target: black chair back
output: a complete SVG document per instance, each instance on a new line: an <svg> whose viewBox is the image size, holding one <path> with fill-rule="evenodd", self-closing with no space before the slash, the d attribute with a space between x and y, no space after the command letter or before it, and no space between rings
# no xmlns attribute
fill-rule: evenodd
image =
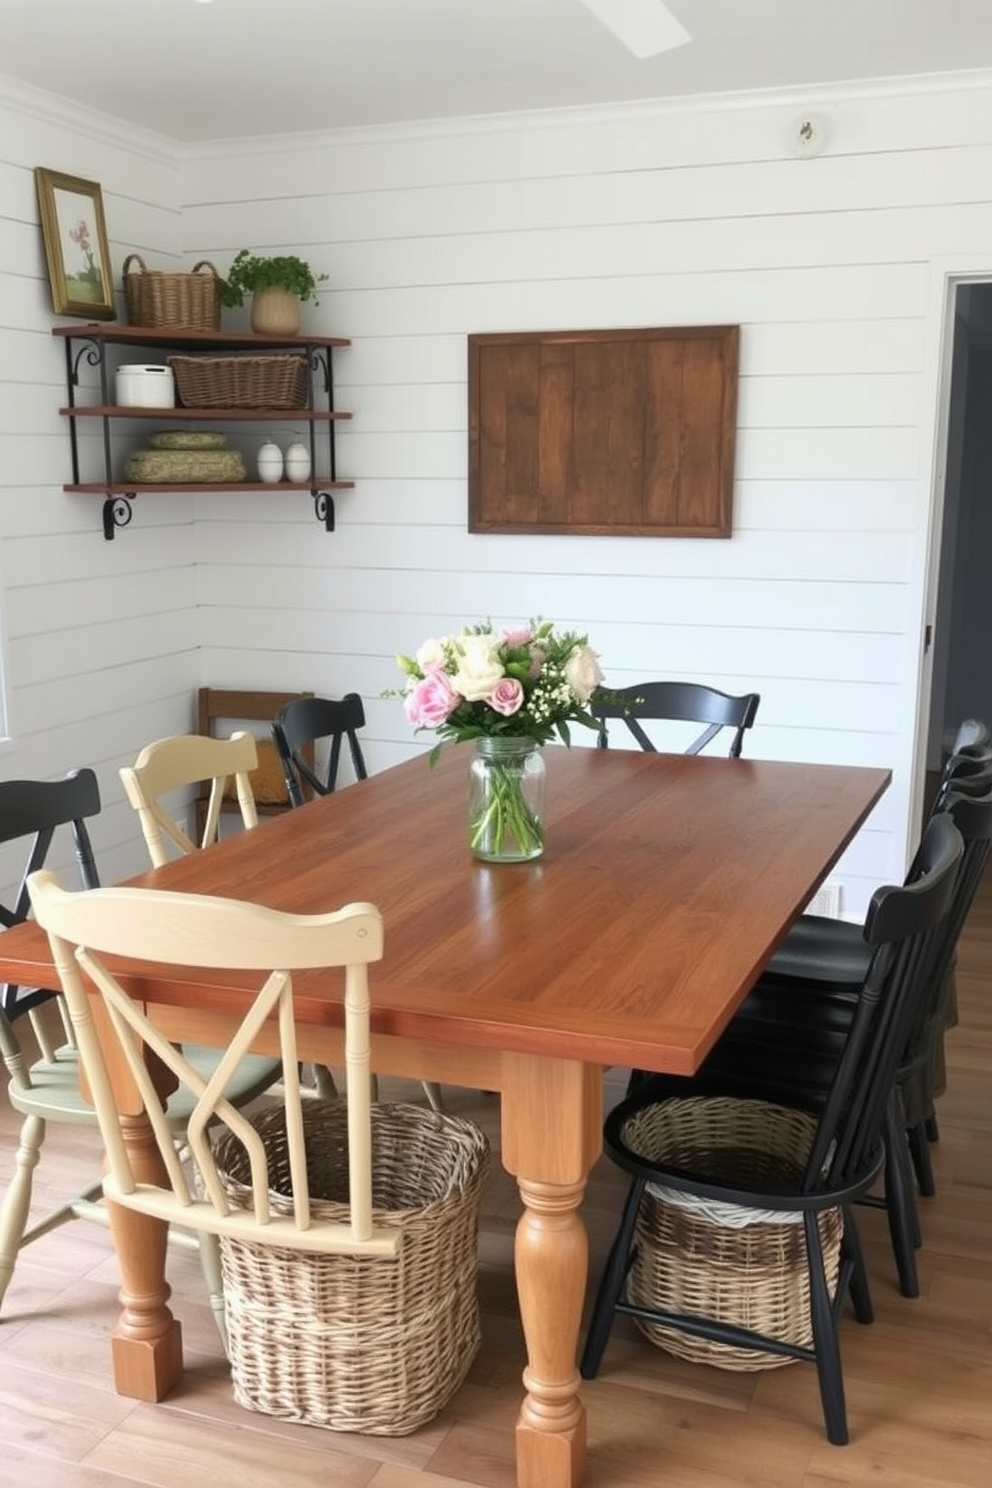
<svg viewBox="0 0 992 1488"><path fill-rule="evenodd" d="M681 752L692 755L699 754L725 727L734 730L729 749L730 757L740 757L745 731L753 725L760 699L757 693L733 696L702 684L670 681L644 683L623 689L599 690L591 697L590 708L600 725L597 740L597 748L608 748L607 720L622 720L641 748L649 752L657 752L657 747L643 727L645 721L673 721L705 724L706 728Z"/></svg>
<svg viewBox="0 0 992 1488"><path fill-rule="evenodd" d="M356 732L366 724L362 698L356 693L349 693L340 699L306 698L290 703L281 709L272 725L271 731L281 762L288 795L293 806L300 806L313 795L326 796L336 789L342 742L346 739L356 779L363 780L369 775ZM324 740L329 741L327 767L322 777L302 756L303 746Z"/></svg>
<svg viewBox="0 0 992 1488"><path fill-rule="evenodd" d="M962 837L950 816L944 811L929 821L920 846L914 882L877 889L872 897L863 932L874 952L810 1152L803 1188L810 1193L859 1183L878 1161L886 1112L902 1059L913 1032L923 1022L933 987L939 986L948 969L954 945L950 913L964 853Z"/></svg>
<svg viewBox="0 0 992 1488"><path fill-rule="evenodd" d="M27 861L13 908L0 902L0 924L8 928L25 921L31 909L26 880L32 873L44 866L57 830L65 825L71 829L75 856L84 888L99 888L99 879L86 819L100 813L101 803L97 778L92 769L82 768L60 781L13 780L0 782L0 844L31 838ZM10 1022L55 994L48 990L21 987L8 983L0 987L0 1009Z"/></svg>

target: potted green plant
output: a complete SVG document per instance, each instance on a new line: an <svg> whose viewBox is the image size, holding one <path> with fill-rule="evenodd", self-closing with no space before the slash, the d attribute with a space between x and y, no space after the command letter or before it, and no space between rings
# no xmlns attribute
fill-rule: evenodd
<svg viewBox="0 0 992 1488"><path fill-rule="evenodd" d="M252 297L251 325L255 332L273 334L296 334L299 329L299 301L310 299L319 304L316 295L318 285L327 279L326 273L316 274L305 260L295 255L265 256L252 254L242 248L235 257L219 288L221 304L228 307L240 307L249 293Z"/></svg>

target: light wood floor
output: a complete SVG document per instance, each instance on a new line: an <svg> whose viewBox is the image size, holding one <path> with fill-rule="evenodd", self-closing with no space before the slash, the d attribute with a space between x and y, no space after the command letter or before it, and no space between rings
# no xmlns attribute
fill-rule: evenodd
<svg viewBox="0 0 992 1488"><path fill-rule="evenodd" d="M814 1373L804 1364L749 1377L678 1363L639 1339L626 1323L618 1324L599 1378L583 1387L589 1414L588 1488L950 1488L988 1488L992 1481L992 878L974 909L961 947L959 981L963 1021L949 1038L950 1083L939 1109L942 1138L934 1152L939 1195L923 1205L922 1298L910 1302L897 1294L881 1213L861 1211L878 1317L870 1328L847 1321L843 1340L852 1442L845 1448L830 1447L824 1439ZM189 1488L458 1488L514 1488L513 1437L523 1356L515 1309L510 1257L517 1207L513 1186L496 1164L487 1189L482 1244L484 1343L468 1383L438 1420L411 1437L390 1440L353 1437L279 1424L235 1407L195 1258L178 1252L171 1266L175 1309L183 1324L188 1365L184 1387L164 1405L150 1406L116 1397L110 1385L107 1336L116 1318L116 1271L105 1232L77 1221L24 1252L0 1315L0 1482L43 1488ZM37 1176L39 1204L68 1186L82 1187L98 1154L91 1133L53 1130ZM593 1174L587 1205L595 1275L611 1230L621 1183L604 1161ZM475 1116L496 1136L497 1102L481 1094L445 1090L450 1109ZM11 1169L16 1122L5 1101L0 1103L0 1183ZM388 1083L382 1096L420 1098L419 1087Z"/></svg>

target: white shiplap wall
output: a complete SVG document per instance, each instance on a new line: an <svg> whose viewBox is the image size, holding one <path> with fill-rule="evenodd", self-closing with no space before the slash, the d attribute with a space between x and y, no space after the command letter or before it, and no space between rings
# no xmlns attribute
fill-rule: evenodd
<svg viewBox="0 0 992 1488"><path fill-rule="evenodd" d="M178 262L181 239L178 161L172 145L58 103L50 97L6 84L0 90L0 581L2 585L8 737L0 746L3 777L57 777L82 764L96 769L105 809L92 829L101 872L108 882L144 868L148 860L133 811L124 802L116 770L151 738L192 727L192 693L197 671L193 505L187 498L139 501L132 526L108 544L102 537L100 498L65 495L61 485L71 478L67 423L57 412L66 402L64 348L51 334L53 317L38 223L33 168L40 165L101 183L116 285L127 253L138 251L156 268ZM0 883L22 867L21 855L1 854Z"/></svg>
<svg viewBox="0 0 992 1488"><path fill-rule="evenodd" d="M423 747L381 691L397 682L392 654L469 620L542 614L588 630L615 684L657 675L705 677L730 690L763 693L751 755L892 765L896 783L838 869L848 913L858 913L877 881L902 875L908 843L929 519L941 262L992 272L992 84L974 78L965 85L548 115L179 149L11 86L0 89L0 551L11 741L2 746L5 774L56 774L81 761L97 767L108 806L97 837L106 877L134 870L145 861L119 792L115 767L150 737L188 727L197 682L360 691L367 701L370 765L379 769ZM332 277L319 307L303 306L309 327L354 341L334 362L339 402L356 416L339 430L339 473L358 483L337 498L338 532L326 536L301 495L139 499L133 524L110 545L99 534L99 502L62 494L68 468L61 348L53 342L31 173L37 163L102 182L116 277L131 250L159 267L209 257L223 269L240 246L302 253ZM471 537L466 531L466 334L472 330L733 323L743 327L733 540ZM827 151L812 161L790 156L793 124L813 106L827 123Z"/></svg>
<svg viewBox="0 0 992 1488"><path fill-rule="evenodd" d="M421 747L382 690L396 682L392 654L466 621L544 615L588 629L614 684L655 676L706 678L728 690L763 694L750 755L893 766L895 784L838 869L846 912L859 913L878 880L902 876L907 852L930 495L935 346L934 265L954 253L992 257L992 89L985 86L824 96L813 101L827 125L828 149L817 159L790 155L791 129L810 101L791 97L538 116L207 147L189 154L182 179L184 250L226 264L237 249L298 251L331 277L319 309L303 306L311 329L353 338L335 362L338 402L355 415L339 432L339 473L358 483L338 500L338 532L324 536L303 499L228 501L202 499L197 506L198 584L205 671L215 680L360 691L367 702L370 764L378 769ZM472 331L731 323L742 325L734 536L731 541L475 536L466 533L466 334Z"/></svg>

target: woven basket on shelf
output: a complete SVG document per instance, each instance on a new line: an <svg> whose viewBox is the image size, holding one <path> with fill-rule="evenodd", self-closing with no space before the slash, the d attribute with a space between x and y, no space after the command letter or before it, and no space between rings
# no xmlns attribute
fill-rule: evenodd
<svg viewBox="0 0 992 1488"><path fill-rule="evenodd" d="M140 255L134 252L125 259L122 273L128 324L146 327L217 330L220 326L221 308L219 290L220 279L215 267L207 261L198 262L190 272L148 270Z"/></svg>
<svg viewBox="0 0 992 1488"><path fill-rule="evenodd" d="M124 462L124 479L143 483L190 484L201 482L208 484L245 481L246 469L242 455L237 450L217 449L154 449L133 451Z"/></svg>
<svg viewBox="0 0 992 1488"><path fill-rule="evenodd" d="M694 1195L648 1186L637 1221L637 1248L626 1291L631 1303L674 1313L703 1316L807 1347L812 1343L807 1260L801 1216L702 1201ZM806 1113L758 1101L713 1097L667 1099L636 1113L623 1127L624 1142L640 1153L726 1182L771 1183L794 1180L803 1172L816 1122ZM737 1371L768 1369L796 1362L792 1357L708 1340L638 1318L636 1324L652 1343L681 1358ZM822 1211L819 1221L828 1287L832 1296L837 1282L843 1222L840 1208Z"/></svg>
<svg viewBox="0 0 992 1488"><path fill-rule="evenodd" d="M245 407L275 409L305 407L307 386L306 358L297 354L271 354L259 356L172 356L168 359L174 372L179 404L189 408L222 407Z"/></svg>
<svg viewBox="0 0 992 1488"><path fill-rule="evenodd" d="M488 1139L473 1123L410 1104L372 1105L372 1191L374 1224L399 1228L403 1239L396 1256L380 1257L307 1253L221 1238L226 1317L235 1399L249 1410L334 1430L380 1435L405 1435L435 1417L462 1383L481 1342L477 1294L477 1233L481 1188L488 1161ZM344 1102L311 1100L303 1104L311 1209L316 1217L346 1221L348 1185L347 1112ZM253 1118L270 1165L273 1213L290 1213L288 1155L283 1108L275 1106ZM218 1167L234 1204L248 1194L249 1166L243 1145L228 1134L218 1143Z"/></svg>

